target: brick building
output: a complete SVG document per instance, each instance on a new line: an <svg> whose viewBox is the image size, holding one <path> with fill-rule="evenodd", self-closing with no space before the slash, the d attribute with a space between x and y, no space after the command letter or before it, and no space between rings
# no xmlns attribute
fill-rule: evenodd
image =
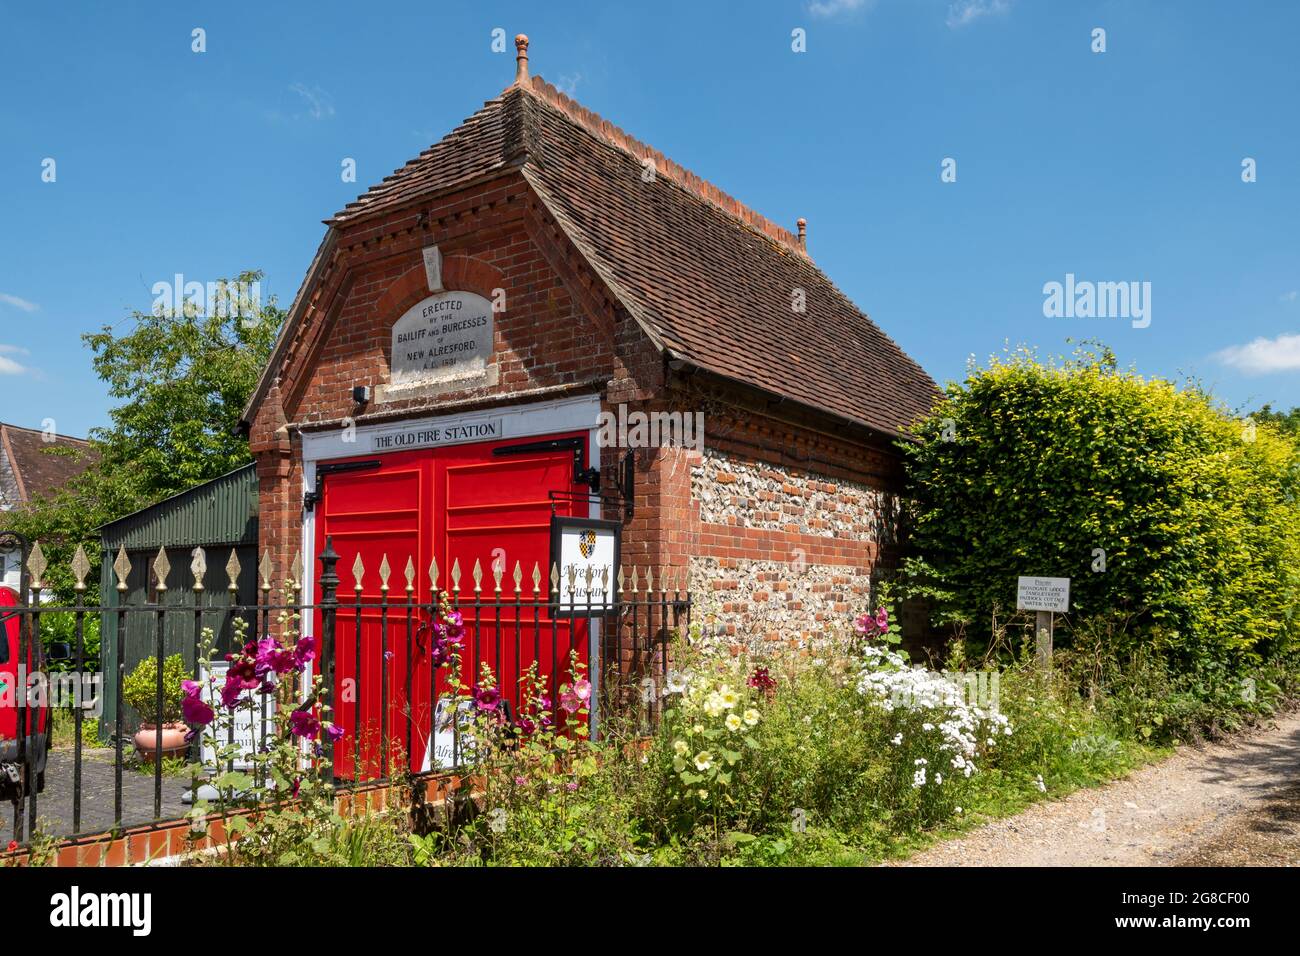
<svg viewBox="0 0 1300 956"><path fill-rule="evenodd" d="M346 590L355 552L375 569L380 551L389 556L397 589L408 554L418 566L484 563L547 567L546 521L553 510L620 520L624 565L687 570L697 609L720 632L748 642L807 629L814 618L841 617L865 604L872 570L891 561L900 463L892 441L935 400L935 382L813 265L803 235L780 228L528 73L526 38L520 37L516 81L451 133L333 216L245 418L260 480L261 543L282 573L301 550L310 592L324 531L334 536ZM636 413L677 413L703 424L703 437L673 445L601 441L602 414L634 425ZM586 500L588 468L597 468L605 504ZM619 503L630 455L632 515Z"/></svg>

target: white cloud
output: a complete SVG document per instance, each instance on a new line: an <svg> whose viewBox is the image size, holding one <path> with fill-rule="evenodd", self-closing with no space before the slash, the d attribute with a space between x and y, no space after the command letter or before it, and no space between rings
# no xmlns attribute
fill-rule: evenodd
<svg viewBox="0 0 1300 956"><path fill-rule="evenodd" d="M814 0L807 5L808 12L815 16L828 18L837 16L841 14L851 13L874 5L874 0Z"/></svg>
<svg viewBox="0 0 1300 956"><path fill-rule="evenodd" d="M578 85L584 77L579 71L572 74L563 74L559 76L555 87L561 92L569 96L574 96Z"/></svg>
<svg viewBox="0 0 1300 956"><path fill-rule="evenodd" d="M27 349L17 346L0 344L0 375L20 375L32 371L28 367L7 356L14 354L21 355L28 354Z"/></svg>
<svg viewBox="0 0 1300 956"><path fill-rule="evenodd" d="M1300 290L1291 290L1284 293L1279 297L1279 301L1290 302L1295 302L1300 296Z"/></svg>
<svg viewBox="0 0 1300 956"><path fill-rule="evenodd" d="M1259 337L1246 344L1231 346L1214 354L1215 359L1248 375L1257 375L1288 371L1300 371L1300 333L1294 334L1282 334L1273 339Z"/></svg>
<svg viewBox="0 0 1300 956"><path fill-rule="evenodd" d="M25 312L36 312L40 307L34 303L16 296L4 293L0 293L0 302L13 306Z"/></svg>
<svg viewBox="0 0 1300 956"><path fill-rule="evenodd" d="M950 5L946 23L948 27L955 29L969 24L984 17L994 15L1004 15L1009 12L1012 0L957 0Z"/></svg>
<svg viewBox="0 0 1300 956"><path fill-rule="evenodd" d="M332 117L335 112L332 102L328 94L319 87L308 87L301 83L296 83L291 85L289 89L303 98L308 106L307 115L316 120Z"/></svg>

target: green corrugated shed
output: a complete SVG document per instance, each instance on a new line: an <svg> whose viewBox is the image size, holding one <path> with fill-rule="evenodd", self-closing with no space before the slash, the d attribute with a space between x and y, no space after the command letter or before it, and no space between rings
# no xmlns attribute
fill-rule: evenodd
<svg viewBox="0 0 1300 956"><path fill-rule="evenodd" d="M101 623L101 655L105 680L103 729L111 727L116 705L117 615L112 609L122 606L156 605L152 567L160 547L165 547L170 566L163 606L193 608L193 580L190 570L194 547L204 547L207 567L202 595L203 625L214 628L221 650L229 648L231 595L226 566L233 548L240 564L235 603L250 605L257 602L258 484L255 466L251 463L101 527L101 600L105 610ZM123 645L124 673L128 675L143 657L156 655L156 613L135 611L123 615ZM165 614L165 655L181 653L191 674L195 664L194 617L192 611L179 610ZM113 565L120 548L125 548L131 567L125 592L118 591ZM250 634L255 633L255 622L250 620Z"/></svg>

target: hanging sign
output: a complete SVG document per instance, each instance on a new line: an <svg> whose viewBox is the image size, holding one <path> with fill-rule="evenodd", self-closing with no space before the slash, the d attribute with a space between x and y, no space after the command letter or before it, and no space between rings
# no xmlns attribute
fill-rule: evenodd
<svg viewBox="0 0 1300 956"><path fill-rule="evenodd" d="M551 594L554 617L586 617L603 615L617 606L617 578L621 552L621 522L607 520L553 515L551 521L551 563L559 572L558 594Z"/></svg>
<svg viewBox="0 0 1300 956"><path fill-rule="evenodd" d="M1018 580L1017 609L1026 610L1065 613L1069 611L1069 598L1070 578L1020 576Z"/></svg>

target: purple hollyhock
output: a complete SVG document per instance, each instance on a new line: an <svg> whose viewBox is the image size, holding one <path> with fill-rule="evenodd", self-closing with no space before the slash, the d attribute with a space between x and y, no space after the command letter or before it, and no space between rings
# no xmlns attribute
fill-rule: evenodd
<svg viewBox="0 0 1300 956"><path fill-rule="evenodd" d="M324 725L324 736L331 742L336 742L344 736L345 732L343 728L339 725L331 723Z"/></svg>
<svg viewBox="0 0 1300 956"><path fill-rule="evenodd" d="M228 672L226 679L221 691L222 704L227 709L234 708L245 688L241 680L232 672Z"/></svg>
<svg viewBox="0 0 1300 956"><path fill-rule="evenodd" d="M474 688L473 695L477 708L482 711L496 711L500 702L500 692L495 687L477 688Z"/></svg>
<svg viewBox="0 0 1300 956"><path fill-rule="evenodd" d="M267 636L259 642L254 660L254 673L265 682L267 675L273 673L278 676L296 670L297 663L293 652L283 647L273 637Z"/></svg>
<svg viewBox="0 0 1300 956"><path fill-rule="evenodd" d="M458 640L463 636L464 632L463 617L460 611L452 611L445 615L444 620L444 626L449 638L454 641Z"/></svg>
<svg viewBox="0 0 1300 956"><path fill-rule="evenodd" d="M296 710L290 715L290 731L295 737L311 739L315 739L320 731L320 722L310 711Z"/></svg>
<svg viewBox="0 0 1300 956"><path fill-rule="evenodd" d="M316 649L316 642L314 637L310 636L302 636L297 642L293 653L296 665L299 669L303 668L306 664L314 658Z"/></svg>

